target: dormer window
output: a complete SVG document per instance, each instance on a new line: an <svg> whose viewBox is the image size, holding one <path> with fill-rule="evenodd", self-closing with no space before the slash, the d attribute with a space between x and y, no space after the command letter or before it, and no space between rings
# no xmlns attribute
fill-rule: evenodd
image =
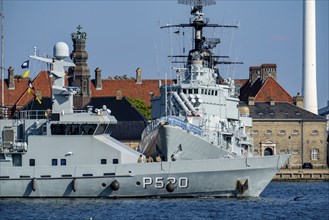
<svg viewBox="0 0 329 220"><path fill-rule="evenodd" d="M266 130L265 133L265 135L272 135L272 131L270 130Z"/></svg>
<svg viewBox="0 0 329 220"><path fill-rule="evenodd" d="M296 129L295 129L292 131L292 135L296 135L295 136L299 135L299 131Z"/></svg>
<svg viewBox="0 0 329 220"><path fill-rule="evenodd" d="M285 135L286 133L286 131L284 130L279 130L278 134L281 135Z"/></svg>
<svg viewBox="0 0 329 220"><path fill-rule="evenodd" d="M258 130L254 130L250 133L253 135L258 135Z"/></svg>
<svg viewBox="0 0 329 220"><path fill-rule="evenodd" d="M312 130L311 133L312 136L316 136L319 135L319 131L317 130Z"/></svg>

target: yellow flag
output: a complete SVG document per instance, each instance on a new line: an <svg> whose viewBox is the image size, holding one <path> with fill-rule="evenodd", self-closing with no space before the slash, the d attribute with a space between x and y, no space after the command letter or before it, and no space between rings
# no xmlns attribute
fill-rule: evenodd
<svg viewBox="0 0 329 220"><path fill-rule="evenodd" d="M32 95L31 90L30 86L29 88L28 86L28 94Z"/></svg>
<svg viewBox="0 0 329 220"><path fill-rule="evenodd" d="M22 74L21 77L21 78L25 78L29 77L30 71L31 70L28 70Z"/></svg>
<svg viewBox="0 0 329 220"><path fill-rule="evenodd" d="M37 97L36 96L36 100L40 103L38 104L42 104L41 100Z"/></svg>

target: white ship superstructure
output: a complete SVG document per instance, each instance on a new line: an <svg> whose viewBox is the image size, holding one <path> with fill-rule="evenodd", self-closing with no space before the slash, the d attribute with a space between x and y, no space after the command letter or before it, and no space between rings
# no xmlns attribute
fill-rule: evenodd
<svg viewBox="0 0 329 220"><path fill-rule="evenodd" d="M213 56L212 49L221 41L217 38L207 39L202 35L204 27L238 28L237 26L209 24L207 19L203 18L202 5L197 5L192 8L191 14L195 16L191 23L185 24L166 26L162 28L173 27L190 27L194 28L194 47L186 57L187 61L184 68L177 68L177 84L160 86L161 96L152 99L152 118L156 119L143 134L143 142L141 145L142 151L153 156L160 153L167 160L182 158L183 159L198 159L226 157L239 157L252 156L252 139L245 131L245 126L252 126L252 119L246 115L240 114L239 107L238 90L235 86L233 80L229 79L225 80L221 78L218 70L215 66L218 64L224 64L239 63L223 60L224 56Z"/></svg>

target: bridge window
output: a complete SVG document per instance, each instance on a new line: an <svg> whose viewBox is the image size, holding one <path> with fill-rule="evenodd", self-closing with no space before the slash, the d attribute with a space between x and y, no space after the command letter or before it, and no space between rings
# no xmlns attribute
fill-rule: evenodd
<svg viewBox="0 0 329 220"><path fill-rule="evenodd" d="M119 162L119 160L117 159L113 159L113 164L118 164Z"/></svg>
<svg viewBox="0 0 329 220"><path fill-rule="evenodd" d="M108 125L109 124L99 124L95 133L95 135L103 134L105 132Z"/></svg>
<svg viewBox="0 0 329 220"><path fill-rule="evenodd" d="M51 134L54 135L93 135L97 127L97 124L51 124ZM107 125L105 124L106 125L102 125L100 129L102 130L100 130L103 134L105 130Z"/></svg>
<svg viewBox="0 0 329 220"><path fill-rule="evenodd" d="M85 135L90 135L94 134L95 131L97 126L96 124L82 124L81 126L82 134Z"/></svg>
<svg viewBox="0 0 329 220"><path fill-rule="evenodd" d="M54 135L64 135L65 133L65 124L51 124L51 134Z"/></svg>
<svg viewBox="0 0 329 220"><path fill-rule="evenodd" d="M104 164L102 165L107 164L107 160L105 159L101 159L101 164Z"/></svg>

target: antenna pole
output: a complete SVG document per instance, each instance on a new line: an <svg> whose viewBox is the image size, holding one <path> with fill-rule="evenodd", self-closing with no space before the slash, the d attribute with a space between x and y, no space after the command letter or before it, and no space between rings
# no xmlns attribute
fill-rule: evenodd
<svg viewBox="0 0 329 220"><path fill-rule="evenodd" d="M4 104L4 67L5 69L4 64L4 20L3 5L3 1L1 0L0 4L0 8L1 26L1 81L2 95L1 105L3 108Z"/></svg>

